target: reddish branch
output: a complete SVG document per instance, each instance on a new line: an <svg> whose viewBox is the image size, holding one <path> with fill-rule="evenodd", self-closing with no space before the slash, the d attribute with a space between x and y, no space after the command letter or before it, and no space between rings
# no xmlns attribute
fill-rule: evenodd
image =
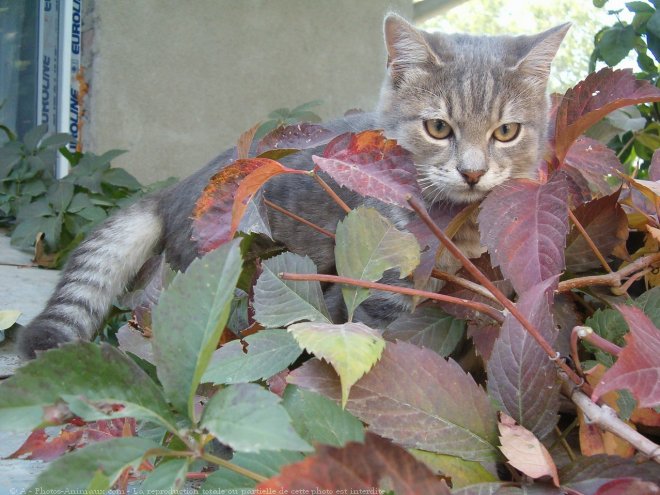
<svg viewBox="0 0 660 495"><path fill-rule="evenodd" d="M570 209L568 209L568 215L572 222L579 231L585 240L592 251L598 259L601 264L605 270L611 273L612 269L611 268L600 251L595 244L589 235Z"/></svg>
<svg viewBox="0 0 660 495"><path fill-rule="evenodd" d="M617 271L602 275L592 276L577 278L560 282L558 289L559 292L566 292L576 288L591 286L603 286L620 287L624 279L629 277L636 272L640 271L657 262L660 262L660 253L656 253L642 257L630 264L629 264Z"/></svg>
<svg viewBox="0 0 660 495"><path fill-rule="evenodd" d="M330 238L335 239L335 234L305 219L266 199L264 199L264 203L268 206L281 213L311 228Z"/></svg>
<svg viewBox="0 0 660 495"><path fill-rule="evenodd" d="M455 257L461 262L462 266L498 300L520 323L525 329L537 342L544 351L569 377L576 384L582 386L584 382L563 360L557 359L558 354L539 332L504 294L475 266L443 232L435 223L427 212L425 207L417 198L410 198L408 201L413 209L425 223L433 233L448 250Z"/></svg>
<svg viewBox="0 0 660 495"><path fill-rule="evenodd" d="M351 209L335 192L315 171L308 172L326 192L346 213L350 213Z"/></svg>
<svg viewBox="0 0 660 495"><path fill-rule="evenodd" d="M446 302L466 307L481 312L501 324L503 321L503 314L491 306L485 304L455 297L416 289L360 280L339 276L332 275L314 274L281 273L277 275L283 280L302 281L313 281L337 283L366 288L402 294L412 296L418 296L423 298Z"/></svg>
<svg viewBox="0 0 660 495"><path fill-rule="evenodd" d="M583 339L590 343L596 347L617 357L621 351L621 348L615 344L601 337L601 336L594 332L592 328L587 326L577 326L572 329L570 342L571 350L571 356L579 373L583 374L579 357L577 346L578 339Z"/></svg>

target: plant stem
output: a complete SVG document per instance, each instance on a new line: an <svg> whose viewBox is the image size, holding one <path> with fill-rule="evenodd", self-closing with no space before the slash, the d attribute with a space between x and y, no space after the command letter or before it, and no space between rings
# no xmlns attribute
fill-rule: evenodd
<svg viewBox="0 0 660 495"><path fill-rule="evenodd" d="M504 294L471 262L434 222L426 210L425 206L417 198L409 198L408 202L415 211L439 240L449 251L453 255L459 260L464 268L482 285L494 295L497 299L520 323L525 329L537 342L546 353L570 378L575 383L581 386L584 382L564 361L558 358L558 354L539 332Z"/></svg>
<svg viewBox="0 0 660 495"><path fill-rule="evenodd" d="M318 174L316 171L313 170L309 173L317 182L336 203L347 213L348 213L352 210Z"/></svg>
<svg viewBox="0 0 660 495"><path fill-rule="evenodd" d="M593 241L582 225L569 208L568 211L568 215L572 222L579 231L585 240L592 251L594 253L605 270L611 273L613 271L598 248Z"/></svg>
<svg viewBox="0 0 660 495"><path fill-rule="evenodd" d="M303 281L313 281L337 283L396 293L413 296L418 296L427 299L451 303L462 306L467 307L485 314L500 324L504 321L502 313L494 308L486 304L446 295L416 289L354 279L340 276L317 274L279 273L278 275L282 280Z"/></svg>
<svg viewBox="0 0 660 495"><path fill-rule="evenodd" d="M330 238L335 239L335 234L303 218L268 200L264 198L264 203L268 206L281 213L311 228Z"/></svg>
<svg viewBox="0 0 660 495"><path fill-rule="evenodd" d="M614 272L602 275L590 276L563 281L559 283L558 292L566 292L576 288L591 286L605 286L618 287L622 285L622 280L638 271L646 268L656 262L660 262L660 253L655 253L640 258L632 263Z"/></svg>
<svg viewBox="0 0 660 495"><path fill-rule="evenodd" d="M633 133L630 139L628 140L617 154L617 158L620 162L623 154L632 143L633 143L637 136L637 133Z"/></svg>
<svg viewBox="0 0 660 495"><path fill-rule="evenodd" d="M619 418L614 410L606 406L600 406L595 403L586 395L571 383L567 377L560 373L560 377L562 380L562 393L570 399L584 414L588 418L590 422L597 424L603 430L608 431L628 442L640 452L657 463L660 463L660 446L656 444L633 429Z"/></svg>
<svg viewBox="0 0 660 495"><path fill-rule="evenodd" d="M208 453L204 453L201 458L207 461L225 468L238 474L242 475L260 483L266 481L268 478L223 459Z"/></svg>
<svg viewBox="0 0 660 495"><path fill-rule="evenodd" d="M577 326L573 328L572 333L575 333L578 338L585 340L601 350L618 357L622 349L617 345L605 339L593 331L592 327L584 326Z"/></svg>
<svg viewBox="0 0 660 495"><path fill-rule="evenodd" d="M575 462L576 458L575 454L566 440L565 435L559 428L558 426L555 426L555 431L559 436L558 440L566 452L571 461Z"/></svg>
<svg viewBox="0 0 660 495"><path fill-rule="evenodd" d="M487 290L482 286L471 281L439 270L433 269L431 275L432 277L450 282L465 288L471 291L495 302L499 301Z"/></svg>

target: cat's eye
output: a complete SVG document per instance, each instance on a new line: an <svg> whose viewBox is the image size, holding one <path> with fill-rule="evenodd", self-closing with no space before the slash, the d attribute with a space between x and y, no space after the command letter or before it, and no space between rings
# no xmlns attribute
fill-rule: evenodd
<svg viewBox="0 0 660 495"><path fill-rule="evenodd" d="M426 130L430 137L440 140L449 138L453 133L451 126L445 121L440 119L430 119L423 122Z"/></svg>
<svg viewBox="0 0 660 495"><path fill-rule="evenodd" d="M520 132L521 126L519 123L507 123L498 127L493 133L493 137L497 140L501 142L509 142L516 138Z"/></svg>

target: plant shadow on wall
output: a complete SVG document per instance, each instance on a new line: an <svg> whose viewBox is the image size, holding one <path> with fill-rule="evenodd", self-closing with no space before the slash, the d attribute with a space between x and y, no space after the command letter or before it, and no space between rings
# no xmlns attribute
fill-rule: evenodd
<svg viewBox="0 0 660 495"><path fill-rule="evenodd" d="M53 460L31 489L121 489L141 482L141 489L179 489L189 482L211 494L258 488L264 493L374 489L397 494L572 494L655 493L659 476L660 374L660 220L660 155L653 146L645 161L635 141L618 153L586 132L621 108L635 105L646 124L637 130L621 128L607 142L624 144L652 124L660 91L641 74L605 68L554 99L549 151L540 166L540 180L514 180L493 190L481 204L458 211L424 210L409 153L377 131L336 135L316 123L280 127L258 140L255 128L240 137L235 161L212 179L196 205L194 235L203 257L193 262L185 273L174 273L158 257L149 262L161 268L130 297L134 318L118 332L119 347L79 342L45 352L0 385L0 429L34 431L14 457ZM347 213L333 233L313 224L307 227L335 239L336 276L318 274L311 259L287 252L268 240L267 208L282 209L261 196L261 186L273 177L290 173L318 183ZM418 307L381 330L358 322L332 323L319 284L340 282L348 315L375 289L415 296ZM417 213L403 231L366 205L349 210L335 194L339 185ZM476 261L464 258L449 238L475 212L488 253ZM483 362L486 380L479 384L450 355L471 344ZM314 149L312 171L291 170L279 160L304 149ZM458 258L463 268L454 275L434 270L435 257L447 250ZM378 283L388 269L410 278L417 289ZM431 277L447 281L440 293L422 291ZM316 357L299 364L304 350ZM41 428L60 424L59 433Z"/></svg>

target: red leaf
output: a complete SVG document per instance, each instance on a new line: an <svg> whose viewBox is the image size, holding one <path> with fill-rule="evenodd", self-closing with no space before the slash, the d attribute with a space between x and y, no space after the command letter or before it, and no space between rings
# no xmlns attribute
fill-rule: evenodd
<svg viewBox="0 0 660 495"><path fill-rule="evenodd" d="M236 148L236 159L248 159L249 153L253 139L257 131L261 124L257 123L251 128L246 131L239 137Z"/></svg>
<svg viewBox="0 0 660 495"><path fill-rule="evenodd" d="M641 463L632 459L626 459L618 456L600 455L586 457L580 457L575 461L560 469L559 476L563 486L568 487L584 495L595 495L598 489L611 481L623 478L635 478L648 481L654 481L660 479L660 467L653 461Z"/></svg>
<svg viewBox="0 0 660 495"><path fill-rule="evenodd" d="M487 246L493 263L500 267L505 277L510 280L516 292L521 293L541 282L562 272L564 267L564 249L568 226L567 198L568 194L565 177L561 174L556 174L546 185L523 179L514 180L495 188L482 203L478 219L480 227L482 244Z"/></svg>
<svg viewBox="0 0 660 495"><path fill-rule="evenodd" d="M380 437L367 432L364 443L350 442L343 448L320 446L315 455L308 457L302 461L283 468L280 475L259 484L255 489L260 493L352 493L379 493L379 488L392 491L400 495L450 495L450 491L446 484L405 450Z"/></svg>
<svg viewBox="0 0 660 495"><path fill-rule="evenodd" d="M401 445L461 457L467 460L481 460L496 458L496 418L490 400L470 375L463 371L455 361L443 359L440 355L430 350L400 341L396 343L388 343L378 363L353 386L346 406L349 411L368 424L371 431L391 439ZM341 398L340 382L331 366L318 360L311 360L291 373L288 378L289 383L323 394L337 401Z"/></svg>
<svg viewBox="0 0 660 495"><path fill-rule="evenodd" d="M660 180L660 149L656 149L652 157L651 163L648 170L648 175L650 180L656 182Z"/></svg>
<svg viewBox="0 0 660 495"><path fill-rule="evenodd" d="M660 487L655 483L642 481L632 478L625 478L611 481L601 486L596 493L596 495L647 495L660 494Z"/></svg>
<svg viewBox="0 0 660 495"><path fill-rule="evenodd" d="M561 169L567 172L583 188L585 193L591 194L604 195L610 194L618 188L609 183L605 178L608 174L616 175L617 171L622 172L621 164L614 151L598 141L581 135L571 146L568 150ZM579 180L579 176L584 180Z"/></svg>
<svg viewBox="0 0 660 495"><path fill-rule="evenodd" d="M337 135L335 133L317 124L303 123L287 126L281 126L275 129L265 136L257 145L257 154L261 155L262 153L277 149L299 150L308 149L323 145L327 143Z"/></svg>
<svg viewBox="0 0 660 495"><path fill-rule="evenodd" d="M603 256L607 257L613 254L623 257L627 257L626 244L629 232L627 215L618 203L619 191L612 194L589 202L579 206L573 213ZM600 267L601 265L585 239L574 225L567 238L567 245L565 253L567 269L576 272L581 272Z"/></svg>
<svg viewBox="0 0 660 495"><path fill-rule="evenodd" d="M421 197L421 191L416 179L417 174L411 154L396 144L396 141L385 138L381 131L365 131L357 134L347 133L339 136L329 143L325 149L323 157L312 156L314 163L322 170L327 173L340 185L348 188L362 195L376 198L384 202L410 209L407 200L408 196Z"/></svg>
<svg viewBox="0 0 660 495"><path fill-rule="evenodd" d="M134 418L121 418L112 420L102 420L94 422L77 424L70 424L65 427L55 436L48 435L45 429L34 430L19 449L9 456L8 458L50 461L73 450L81 448L89 444L125 436L125 429L129 430L130 436L135 436L136 425Z"/></svg>
<svg viewBox="0 0 660 495"><path fill-rule="evenodd" d="M645 102L660 101L660 90L651 85L648 81L636 79L631 70L614 70L606 68L591 74L587 78L565 93L557 111L555 130L555 139L556 155L560 163L564 160L568 150L574 141L590 127L615 109Z"/></svg>
<svg viewBox="0 0 660 495"><path fill-rule="evenodd" d="M592 395L592 400L596 400L605 393L613 390L624 389L630 390L637 400L639 408L660 406L660 331L644 313L636 307L619 305L617 309L622 313L630 329L630 333L625 336L627 345L623 348L615 364L606 372L601 381L596 387Z"/></svg>
<svg viewBox="0 0 660 495"><path fill-rule="evenodd" d="M487 364L489 360L497 338L499 337L500 331L500 327L496 325L480 325L468 324L467 337L472 339L476 351L484 360Z"/></svg>
<svg viewBox="0 0 660 495"><path fill-rule="evenodd" d="M511 283L507 280L505 280L499 268L494 268L488 253L484 253L479 258L475 258L471 260L476 267L501 291L510 298L514 295ZM442 308L448 313L458 318L468 320L481 326L486 325L486 326L494 324L492 319L475 310L451 303L439 303ZM440 291L440 293L472 301L480 302L494 306L499 309L504 309L499 304L483 296L452 282L447 282ZM477 280L463 267L455 274L458 276L469 281L479 284Z"/></svg>
<svg viewBox="0 0 660 495"><path fill-rule="evenodd" d="M490 396L502 406L504 411L524 427L530 430L541 439L547 436L557 424L559 404L559 382L556 375L555 366L535 340L509 312L501 328L500 337L496 342L487 365L488 377L488 389ZM550 343L554 342L556 334L553 327L550 305L553 291L559 280L555 277L545 281L522 294L516 306Z"/></svg>
<svg viewBox="0 0 660 495"><path fill-rule="evenodd" d="M248 202L267 180L282 173L304 174L305 172L288 168L273 160L265 158L240 159L225 167L213 176L197 201L194 213L193 232L193 237L197 242L200 253L206 253L232 239L238 227Z"/></svg>

